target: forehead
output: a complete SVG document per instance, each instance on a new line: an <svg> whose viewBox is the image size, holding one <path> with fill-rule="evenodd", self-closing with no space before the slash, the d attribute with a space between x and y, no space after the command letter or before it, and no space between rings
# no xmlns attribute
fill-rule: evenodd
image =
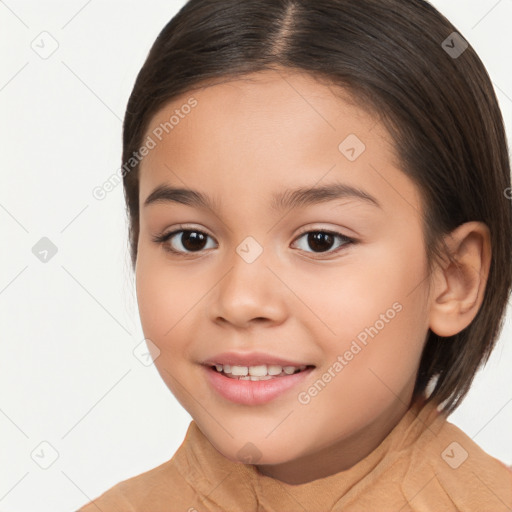
<svg viewBox="0 0 512 512"><path fill-rule="evenodd" d="M181 186L188 185L217 193L221 197L234 191L265 195L279 188L295 186L311 186L323 180L338 180L353 186L365 186L370 190L382 189L386 179L400 188L406 185L409 194L415 195L414 188L398 167L392 140L375 115L357 105L346 91L319 82L306 73L264 71L229 80L221 79L187 92L174 99L158 111L149 124L146 135L155 138L156 145L141 163L141 198L146 197L156 185L166 182ZM161 141L153 134L161 132Z"/></svg>
<svg viewBox="0 0 512 512"><path fill-rule="evenodd" d="M266 70L234 78L221 78L204 82L170 101L156 113L150 122L147 133L169 121L173 114L180 114L182 109L192 111L173 120L172 137L177 141L181 132L187 131L187 138L195 135L207 142L203 136L205 131L210 131L208 139L229 132L231 137L237 132L236 142L248 144L251 140L262 139L275 140L275 135L279 134L281 144L294 138L300 138L302 143L315 142L315 134L322 138L325 133L348 129L363 135L366 131L373 130L377 136L386 139L392 148L392 142L387 133L377 122L377 117L371 113L369 105L363 104L345 89L316 80L309 73L286 70ZM193 98L198 104L192 109L188 109L187 104ZM194 127L194 134L186 128Z"/></svg>

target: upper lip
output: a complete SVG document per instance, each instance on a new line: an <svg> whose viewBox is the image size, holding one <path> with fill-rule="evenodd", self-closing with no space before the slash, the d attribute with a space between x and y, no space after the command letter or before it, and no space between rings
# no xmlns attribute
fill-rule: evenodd
<svg viewBox="0 0 512 512"><path fill-rule="evenodd" d="M235 366L249 366L268 365L291 366L297 367L304 366L314 366L307 363L301 362L294 360L288 360L275 355L258 352L248 352L244 353L230 352L223 352L205 360L202 364L212 366L216 364Z"/></svg>

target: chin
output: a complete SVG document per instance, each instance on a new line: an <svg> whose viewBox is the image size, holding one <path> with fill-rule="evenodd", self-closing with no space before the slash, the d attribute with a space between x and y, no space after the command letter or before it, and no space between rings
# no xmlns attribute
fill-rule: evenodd
<svg viewBox="0 0 512 512"><path fill-rule="evenodd" d="M217 450L226 458L233 462L238 463L257 465L273 465L285 463L289 461L290 457L285 457L283 453L276 452L272 446L263 446L257 442L246 441L248 442L239 442L234 445L230 444L227 448L222 446L218 447L214 445Z"/></svg>

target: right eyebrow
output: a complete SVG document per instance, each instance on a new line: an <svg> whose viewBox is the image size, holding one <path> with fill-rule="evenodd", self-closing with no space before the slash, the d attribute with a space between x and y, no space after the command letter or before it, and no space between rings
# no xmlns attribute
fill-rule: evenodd
<svg viewBox="0 0 512 512"><path fill-rule="evenodd" d="M171 187L165 184L161 184L154 189L148 196L144 202L144 207L156 203L161 203L174 202L190 206L194 206L211 210L216 211L217 205L213 199L203 193L191 189Z"/></svg>
<svg viewBox="0 0 512 512"><path fill-rule="evenodd" d="M382 208L378 200L366 191L356 187L340 182L336 182L316 187L302 187L295 189L289 189L274 195L271 204L272 209L278 211L286 210L346 198L355 198L373 205Z"/></svg>

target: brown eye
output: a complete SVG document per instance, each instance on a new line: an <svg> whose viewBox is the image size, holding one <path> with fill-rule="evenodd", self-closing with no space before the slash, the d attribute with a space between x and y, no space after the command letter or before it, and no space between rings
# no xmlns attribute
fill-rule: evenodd
<svg viewBox="0 0 512 512"><path fill-rule="evenodd" d="M208 236L203 233L195 231L183 231L179 239L182 245L186 250L191 251L195 251L202 250L204 247L207 237Z"/></svg>
<svg viewBox="0 0 512 512"><path fill-rule="evenodd" d="M197 230L190 230L183 229L181 230L177 230L154 239L155 242L163 245L164 249L172 253L184 255L203 251L206 247L208 239L211 237L205 233Z"/></svg>
<svg viewBox="0 0 512 512"><path fill-rule="evenodd" d="M311 232L307 236L308 245L316 252L322 252L330 249L332 246L335 240L332 234L324 232Z"/></svg>
<svg viewBox="0 0 512 512"><path fill-rule="evenodd" d="M354 242L355 241L339 233L320 230L318 231L312 231L306 232L297 238L297 240L305 239L306 242L300 249L306 252L321 253L327 252L330 253L335 253L344 248L344 246ZM337 240L341 241L333 251L332 248ZM304 245L313 250L309 251Z"/></svg>

